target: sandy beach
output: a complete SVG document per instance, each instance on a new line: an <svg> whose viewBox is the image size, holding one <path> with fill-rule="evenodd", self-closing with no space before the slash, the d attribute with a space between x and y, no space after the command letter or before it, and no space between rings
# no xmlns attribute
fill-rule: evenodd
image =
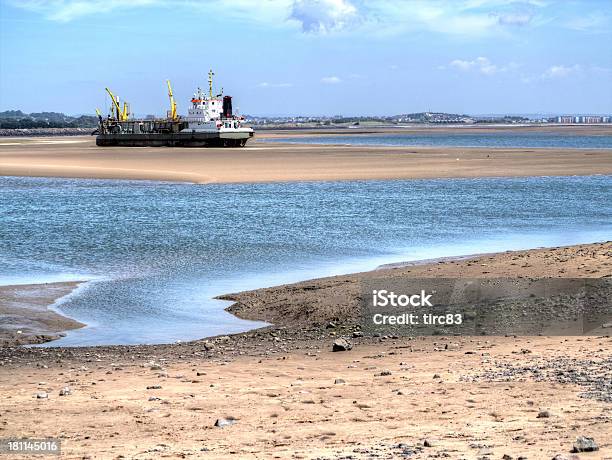
<svg viewBox="0 0 612 460"><path fill-rule="evenodd" d="M258 132L256 142L251 142L243 149L208 149L96 147L94 137L86 136L38 138L0 138L0 175L21 176L164 180L197 183L227 183L250 182L438 178L549 176L612 174L612 150L606 149L509 148L394 147L330 145L295 145L265 142L266 138L314 135L320 131ZM610 127L591 127L581 134L609 134ZM356 136L374 132L389 133L389 131L363 129L342 132ZM494 131L502 128L466 128L440 128L448 131L473 129ZM333 130L322 133L334 134ZM578 130L570 127L571 132Z"/></svg>
<svg viewBox="0 0 612 460"><path fill-rule="evenodd" d="M559 454L568 459L578 436L594 438L599 451L579 454L580 459L600 459L612 456L612 430L609 420L612 350L611 327L595 337L362 337L355 325L355 287L367 272L227 295L236 302L229 310L241 316L272 321L275 326L242 334L171 345L76 348L0 348L0 437L60 437L65 458L186 458L372 458L503 458L551 459ZM612 242L484 255L417 265L411 264L368 272L378 277L558 277L599 278L612 276ZM350 351L332 352L332 341L344 336L354 345Z"/></svg>

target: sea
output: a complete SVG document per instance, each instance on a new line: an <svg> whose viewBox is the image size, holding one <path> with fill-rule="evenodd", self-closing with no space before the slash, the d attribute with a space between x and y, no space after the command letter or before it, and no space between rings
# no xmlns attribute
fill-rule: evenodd
<svg viewBox="0 0 612 460"><path fill-rule="evenodd" d="M264 324L238 319L223 310L230 303L213 299L217 295L336 274L373 269L382 264L449 256L612 240L612 176L550 177L276 183L196 185L164 182L0 177L0 285L78 280L87 281L69 295L57 301L52 308L88 325L44 346L156 343L170 343L248 330ZM610 145L606 138L593 141L596 146Z"/></svg>
<svg viewBox="0 0 612 460"><path fill-rule="evenodd" d="M265 142L311 144L325 144L377 146L452 147L520 148L574 148L607 149L612 148L612 135L577 135L573 133L562 134L556 133L526 132L455 133L400 133L378 134L359 134L347 132L347 134L329 135L290 136L279 138L266 138Z"/></svg>

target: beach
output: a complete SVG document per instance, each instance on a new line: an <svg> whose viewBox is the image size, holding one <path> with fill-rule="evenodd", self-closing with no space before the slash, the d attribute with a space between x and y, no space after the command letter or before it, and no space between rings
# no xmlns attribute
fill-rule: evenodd
<svg viewBox="0 0 612 460"><path fill-rule="evenodd" d="M266 140L292 136L330 135L338 131L274 131L258 133L255 141L240 149L209 148L205 149L164 148L95 147L94 136L35 138L0 138L0 175L16 176L162 180L196 183L234 183L290 181L371 180L398 179L552 176L612 174L612 151L608 149L426 147L398 147L289 144L266 142ZM612 128L606 126L586 128L566 127L567 131L557 127L543 128L537 132L579 133L583 135L609 135ZM493 134L502 129L493 127L478 128L459 127L455 128L437 128L435 132L450 133L481 132ZM362 130L341 131L352 136L362 136L370 133L393 134L394 130ZM401 131L406 134L430 132L433 127ZM502 132L523 132L521 128L505 127ZM535 129L524 128L530 133Z"/></svg>
<svg viewBox="0 0 612 460"><path fill-rule="evenodd" d="M612 434L607 414L611 392L612 328L605 327L602 334L578 337L434 337L361 336L355 322L356 283L367 275L379 278L450 276L471 277L552 277L603 278L612 276L612 242L504 253L382 268L373 272L320 279L226 296L236 302L228 310L241 316L274 322L273 326L245 333L171 345L58 348L0 348L0 397L4 422L0 427L1 437L60 437L66 458L125 456L131 458L206 456L213 458L342 458L346 456L392 458L409 454L414 458L448 457L453 458L499 458L503 456L552 459L556 454L569 455L578 436L590 436L598 443L599 452L580 454L580 458L604 458L612 453ZM332 352L332 341L345 336L353 346L350 351Z"/></svg>
<svg viewBox="0 0 612 460"><path fill-rule="evenodd" d="M19 345L50 342L73 330L88 334L84 324L62 315L62 303L82 282L0 286L0 379L0 438L59 438L64 458L439 458L569 459L578 437L594 438L598 451L578 453L581 459L612 457L612 431L609 414L612 374L611 321L597 317L597 326L568 334L427 335L364 333L362 308L365 286L372 282L391 283L430 279L489 280L609 280L612 275L612 242L604 240L587 244L463 255L380 265L377 269L275 285L260 282L256 289L218 294L233 317L265 326L245 332L156 345L129 345L25 347ZM392 147L266 143L264 139L315 133L273 132L242 149L96 148L92 137L0 139L0 176L151 180L206 184L453 178L479 178L447 187L439 182L424 182L414 189L404 182L391 189L358 187L293 190L297 201L279 201L309 226L322 220L326 207L313 214L300 214L302 195L320 204L334 196L357 199L367 190L369 199L405 201L423 196L431 210L440 202L457 207L463 217L487 215L491 221L475 222L485 228L498 221L504 230L516 227L515 214L525 222L534 218L522 207L545 210L580 236L592 228L578 226L587 205L578 201L560 207L553 198L573 197L575 190L599 200L606 178L548 178L543 182L482 182L486 177L603 176L612 174L611 149L529 148ZM6 186L18 192L23 207L10 208L17 234L32 213L46 216L39 230L26 227L34 236L43 231L58 248L64 248L64 228L72 228L70 247L104 250L99 257L106 267L127 254L128 272L115 284L108 280L97 281L99 292L151 293L159 278L147 285L133 259L161 270L167 235L180 235L181 260L167 269L174 274L186 266L188 276L198 260L187 250L194 241L203 241L194 211L199 205L203 221L216 220L221 233L206 233L222 242L237 221L247 222L252 233L274 241L271 251L257 255L264 260L297 235L284 231L282 240L254 210L265 209L277 217L273 198L291 196L285 189L209 189L193 191L146 183L140 187L113 184L25 183L17 181ZM153 214L168 204L180 227L156 227L168 214ZM512 315L510 320L532 320L531 297ZM345 225L362 224L360 207L341 201L345 214L358 217ZM107 227L109 215L122 217L125 226L117 236ZM507 198L495 208L499 213L477 207L495 195ZM605 223L606 211L588 208L594 228ZM193 245L191 250L209 264L208 247ZM159 234L161 252L134 252L136 247L152 248ZM536 231L543 224L536 219L527 247L537 246ZM418 218L436 233L439 216L428 222L424 213ZM349 342L346 351L332 351L338 338ZM380 233L364 233L363 241L383 241ZM230 203L238 210L239 219L218 203ZM200 299L197 291L169 299ZM247 247L256 252L262 243L249 238ZM55 199L60 212L43 214ZM286 269L282 259L271 259L277 271ZM144 241L127 238L137 231L147 235ZM339 230L326 221L319 232ZM555 312L536 319L557 322ZM398 222L390 224L390 235L402 228ZM438 201L427 202L434 191L441 193ZM231 252L223 246L223 254L238 252L231 238ZM607 126L588 132L610 134ZM91 261L71 255L83 267ZM127 297L137 308L141 297ZM144 284L124 284L135 278ZM193 218L193 235L186 223Z"/></svg>

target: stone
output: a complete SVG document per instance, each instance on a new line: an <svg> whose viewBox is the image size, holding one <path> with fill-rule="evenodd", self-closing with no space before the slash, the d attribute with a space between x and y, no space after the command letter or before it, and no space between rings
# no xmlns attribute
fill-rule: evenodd
<svg viewBox="0 0 612 460"><path fill-rule="evenodd" d="M146 389L149 390L155 389L159 389L163 388L159 385L150 385L152 386L147 386Z"/></svg>
<svg viewBox="0 0 612 460"><path fill-rule="evenodd" d="M434 447L437 445L437 441L433 439L428 438L423 441L423 446L426 447Z"/></svg>
<svg viewBox="0 0 612 460"><path fill-rule="evenodd" d="M599 448L594 439L589 437L583 436L579 436L573 446L572 453L589 452L593 452L599 450Z"/></svg>
<svg viewBox="0 0 612 460"><path fill-rule="evenodd" d="M388 376L392 375L392 372L389 370L385 370L381 371L379 375L382 376Z"/></svg>
<svg viewBox="0 0 612 460"><path fill-rule="evenodd" d="M336 380L335 378L334 384L342 384L346 383L345 380L341 379L342 378L337 378Z"/></svg>
<svg viewBox="0 0 612 460"><path fill-rule="evenodd" d="M352 337L355 338L363 337L363 335L364 335L362 331L355 331L352 333Z"/></svg>
<svg viewBox="0 0 612 460"><path fill-rule="evenodd" d="M217 419L214 425L216 427L222 428L228 426L232 425L236 423L236 419L232 417L226 417L228 418L223 418Z"/></svg>
<svg viewBox="0 0 612 460"><path fill-rule="evenodd" d="M347 351L352 349L352 344L347 340L343 338L339 338L334 341L332 347L332 351L335 352L343 351Z"/></svg>
<svg viewBox="0 0 612 460"><path fill-rule="evenodd" d="M60 396L67 396L72 394L71 388L67 386L67 387L62 388L59 393Z"/></svg>
<svg viewBox="0 0 612 460"><path fill-rule="evenodd" d="M551 417L551 413L547 410L543 410L538 413L537 418L549 418Z"/></svg>
<svg viewBox="0 0 612 460"><path fill-rule="evenodd" d="M38 392L36 396L37 399L48 399L48 393L44 392Z"/></svg>

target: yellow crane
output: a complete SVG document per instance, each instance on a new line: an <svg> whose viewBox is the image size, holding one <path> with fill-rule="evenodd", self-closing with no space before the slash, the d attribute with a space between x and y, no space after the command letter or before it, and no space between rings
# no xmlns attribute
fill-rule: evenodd
<svg viewBox="0 0 612 460"><path fill-rule="evenodd" d="M121 121L128 121L130 113L129 108L129 104L126 102L124 102L123 105L123 109L121 113Z"/></svg>
<svg viewBox="0 0 612 460"><path fill-rule="evenodd" d="M119 121L127 121L130 115L129 110L129 104L125 101L123 105L123 111L119 104L119 98L113 94L109 88L105 88L107 92L111 98L116 114L116 119Z"/></svg>
<svg viewBox="0 0 612 460"><path fill-rule="evenodd" d="M119 120L121 119L121 109L120 109L118 97L117 97L113 94L109 88L105 88L110 97L116 112L116 119Z"/></svg>
<svg viewBox="0 0 612 460"><path fill-rule="evenodd" d="M175 121L178 119L177 110L177 106L173 96L173 92L171 86L170 80L167 80L168 94L170 101L170 110L168 113L169 118L173 121Z"/></svg>

